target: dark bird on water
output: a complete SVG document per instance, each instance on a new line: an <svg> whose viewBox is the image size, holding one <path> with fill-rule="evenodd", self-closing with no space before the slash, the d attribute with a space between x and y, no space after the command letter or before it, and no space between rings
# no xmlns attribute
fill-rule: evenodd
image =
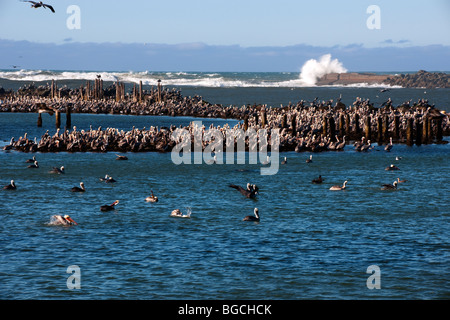
<svg viewBox="0 0 450 320"><path fill-rule="evenodd" d="M121 155L116 154L117 157L116 160L128 160L128 157Z"/></svg>
<svg viewBox="0 0 450 320"><path fill-rule="evenodd" d="M255 208L254 211L254 215L256 216L248 216L244 217L243 221L254 221L258 222L260 221L260 217L258 212L258 208Z"/></svg>
<svg viewBox="0 0 450 320"><path fill-rule="evenodd" d="M119 200L114 201L111 205L104 205L100 207L100 210L103 211L110 211L115 210L115 206L119 203Z"/></svg>
<svg viewBox="0 0 450 320"><path fill-rule="evenodd" d="M31 7L34 8L40 8L38 7L49 8L54 14L55 12L55 11L53 7L51 5L45 4L41 1L37 2L33 1L21 1L23 2L27 2L31 3Z"/></svg>
<svg viewBox="0 0 450 320"><path fill-rule="evenodd" d="M321 176L320 174L319 177L316 179L314 179L313 178L312 183L316 184L320 184L324 181L322 177Z"/></svg>
<svg viewBox="0 0 450 320"><path fill-rule="evenodd" d="M74 187L70 190L73 192L83 192L87 191L85 189L84 183L82 182L80 182L80 187Z"/></svg>
<svg viewBox="0 0 450 320"><path fill-rule="evenodd" d="M253 185L247 184L247 189L245 189L240 186L230 184L229 187L233 188L239 191L240 191L241 194L248 198L255 198L258 193L259 188L255 185Z"/></svg>
<svg viewBox="0 0 450 320"><path fill-rule="evenodd" d="M394 181L393 184L383 184L382 186L382 190L393 190L397 189L398 181Z"/></svg>
<svg viewBox="0 0 450 320"><path fill-rule="evenodd" d="M16 190L16 186L14 180L11 180L10 184L3 187L4 190Z"/></svg>

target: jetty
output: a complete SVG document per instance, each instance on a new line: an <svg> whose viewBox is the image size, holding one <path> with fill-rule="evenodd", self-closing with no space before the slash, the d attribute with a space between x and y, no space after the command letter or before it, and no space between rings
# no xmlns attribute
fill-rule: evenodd
<svg viewBox="0 0 450 320"><path fill-rule="evenodd" d="M29 112L38 114L37 125L42 126L41 112L55 115L55 125L56 133L52 134L48 132L39 140L28 137L26 133L17 139L12 138L10 144L4 147L5 150L16 150L26 152L146 152L150 151L167 152L171 151L175 144L170 135L178 128L173 126L162 128L138 129L134 128L126 132L111 128L100 128L80 131L73 127L71 117L73 113L182 116L208 118L239 119L239 124L232 128L228 126L216 128L222 131L239 129L244 131L265 129L269 132L279 128L280 136L279 151L315 152L330 151L341 151L352 141L369 140L380 145L394 143L416 144L447 143L442 137L450 135L450 121L445 111L440 110L426 100L407 101L395 106L390 99L378 107L367 99L356 97L352 105L346 105L339 100L321 101L317 99L313 101L300 101L279 107L263 105L224 106L207 102L200 96L184 97L179 90L164 88L159 80L156 87L149 90L143 90L142 83L134 85L131 92L125 92L124 84L118 82L104 89L102 79L96 79L94 83L87 81L86 85L77 89L59 88L54 80L51 85L36 87L31 85L2 97L1 112ZM61 128L61 117L66 114L66 126ZM194 132L192 125L184 127L190 132Z"/></svg>

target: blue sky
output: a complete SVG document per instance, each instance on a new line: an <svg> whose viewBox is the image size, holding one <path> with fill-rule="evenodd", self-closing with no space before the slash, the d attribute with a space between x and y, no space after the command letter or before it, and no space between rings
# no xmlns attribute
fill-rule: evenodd
<svg viewBox="0 0 450 320"><path fill-rule="evenodd" d="M362 44L369 48L383 45L385 41L401 42L408 45L450 44L450 1L446 0L381 1L347 0L340 1L322 0L309 1L289 0L162 0L155 1L141 0L116 1L112 0L48 0L43 2L53 5L56 10L54 15L48 10L29 8L30 4L14 0L2 0L0 6L0 39L62 43L64 39L81 42L124 42L162 43L171 44L200 42L210 45L271 46L284 46L300 44L323 46ZM81 11L81 30L69 30L66 25L66 20L70 15L65 12L70 5L78 5ZM365 10L374 3L380 8L381 25L379 30L367 29L366 22L370 15Z"/></svg>
<svg viewBox="0 0 450 320"><path fill-rule="evenodd" d="M288 0L163 0L156 1L132 0L125 1L87 0L51 0L43 1L54 6L56 13L52 13L47 9L31 9L30 4L15 0L0 0L0 40L24 41L61 45L80 43L100 44L104 43L127 44L159 44L176 45L179 50L211 47L236 46L240 48L263 47L286 48L298 45L326 48L344 47L369 49L382 48L408 48L432 46L450 47L450 0L411 1L399 0L394 1L376 0L346 0L340 1L322 0L310 1ZM69 5L77 5L80 9L80 29L69 29L66 23L71 14L66 12ZM372 14L365 12L370 5L377 5L380 10L380 29L369 29L366 23Z"/></svg>

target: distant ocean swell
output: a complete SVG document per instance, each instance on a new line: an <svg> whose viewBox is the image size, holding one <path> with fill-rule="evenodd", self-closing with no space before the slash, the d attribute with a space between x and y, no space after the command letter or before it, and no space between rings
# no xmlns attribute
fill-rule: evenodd
<svg viewBox="0 0 450 320"><path fill-rule="evenodd" d="M190 72L152 72L148 71L140 72L112 72L78 71L60 71L38 70L2 70L0 73L0 80L39 82L51 81L94 80L99 74L104 81L116 82L117 81L128 83L140 83L141 80L144 85L156 85L158 80L162 80L164 85L177 86L211 87L211 88L256 87L313 87L317 85L312 81L306 80L301 77L301 73L288 72L280 73L246 73L214 72L210 73ZM360 87L384 87L387 85L359 83L345 86Z"/></svg>
<svg viewBox="0 0 450 320"><path fill-rule="evenodd" d="M150 71L136 72L132 71L128 72L75 71L24 70L0 70L0 79L15 81L30 81L39 82L55 80L60 81L83 80L94 80L99 74L104 81L132 83L139 83L142 81L143 85L156 85L158 80L163 81L164 85L179 86L209 87L213 88L258 87L315 87L318 79L327 74L332 73L346 73L347 69L336 59L332 59L330 54L326 54L319 58L319 60L311 59L305 62L299 72L192 72L154 72ZM384 87L387 85L379 84L373 84L358 83L347 86L358 87Z"/></svg>

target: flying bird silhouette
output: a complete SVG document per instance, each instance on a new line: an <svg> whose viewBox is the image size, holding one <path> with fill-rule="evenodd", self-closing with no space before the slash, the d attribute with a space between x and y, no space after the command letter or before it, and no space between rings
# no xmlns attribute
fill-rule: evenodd
<svg viewBox="0 0 450 320"><path fill-rule="evenodd" d="M37 2L33 1L27 1L23 0L22 2L27 2L31 3L31 7L34 8L40 8L38 7L49 8L54 14L55 12L55 11L53 7L51 5L45 4L41 1Z"/></svg>

